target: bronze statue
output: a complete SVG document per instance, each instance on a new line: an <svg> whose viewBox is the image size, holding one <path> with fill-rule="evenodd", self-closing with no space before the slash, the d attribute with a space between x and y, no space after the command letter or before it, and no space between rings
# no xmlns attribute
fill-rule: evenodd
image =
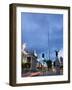
<svg viewBox="0 0 72 90"><path fill-rule="evenodd" d="M56 50L55 49L56 57L58 56L59 49L58 51Z"/></svg>

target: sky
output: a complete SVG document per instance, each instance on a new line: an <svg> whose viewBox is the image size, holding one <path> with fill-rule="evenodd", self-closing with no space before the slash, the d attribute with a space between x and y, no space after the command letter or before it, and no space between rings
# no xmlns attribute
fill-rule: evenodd
<svg viewBox="0 0 72 90"><path fill-rule="evenodd" d="M50 58L53 59L55 58L55 50L62 50L63 48L63 15L61 14L52 14L36 13L28 13L22 12L21 15L21 39L22 45L25 44L26 44L26 50L27 48L30 52L31 51L35 50L40 57L41 57L42 53L44 53L46 58L49 58L49 49L50 51Z"/></svg>

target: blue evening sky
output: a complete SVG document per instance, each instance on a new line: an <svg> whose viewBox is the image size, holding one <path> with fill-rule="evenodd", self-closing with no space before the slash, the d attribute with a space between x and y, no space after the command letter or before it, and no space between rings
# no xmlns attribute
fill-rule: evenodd
<svg viewBox="0 0 72 90"><path fill-rule="evenodd" d="M54 58L55 56L55 50L61 50L63 47L63 15L61 14L48 14L32 13L28 13L22 12L21 15L21 36L22 36L21 38L22 46L25 42L26 44L26 48L31 51L36 50L37 54L45 53L46 57L48 57L48 51L50 48L50 54L51 58ZM48 40L49 37L49 42Z"/></svg>

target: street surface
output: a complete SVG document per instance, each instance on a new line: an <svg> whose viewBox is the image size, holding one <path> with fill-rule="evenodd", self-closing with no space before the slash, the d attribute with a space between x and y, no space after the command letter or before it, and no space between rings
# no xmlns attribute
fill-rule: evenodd
<svg viewBox="0 0 72 90"><path fill-rule="evenodd" d="M44 71L32 72L22 73L22 77L26 77L39 76L48 76L59 75L63 75L63 71L59 70L61 71L58 73L57 73L54 71Z"/></svg>

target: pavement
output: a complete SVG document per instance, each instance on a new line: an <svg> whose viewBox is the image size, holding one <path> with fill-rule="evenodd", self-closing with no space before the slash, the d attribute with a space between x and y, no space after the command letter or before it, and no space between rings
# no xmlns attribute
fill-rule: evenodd
<svg viewBox="0 0 72 90"><path fill-rule="evenodd" d="M22 73L22 77L31 77L31 73L33 76L48 76L59 75L63 75L63 71L61 71L58 73L57 73L54 71L40 71L40 74L36 75L38 74L35 74L39 72L34 72L30 73L32 72Z"/></svg>

